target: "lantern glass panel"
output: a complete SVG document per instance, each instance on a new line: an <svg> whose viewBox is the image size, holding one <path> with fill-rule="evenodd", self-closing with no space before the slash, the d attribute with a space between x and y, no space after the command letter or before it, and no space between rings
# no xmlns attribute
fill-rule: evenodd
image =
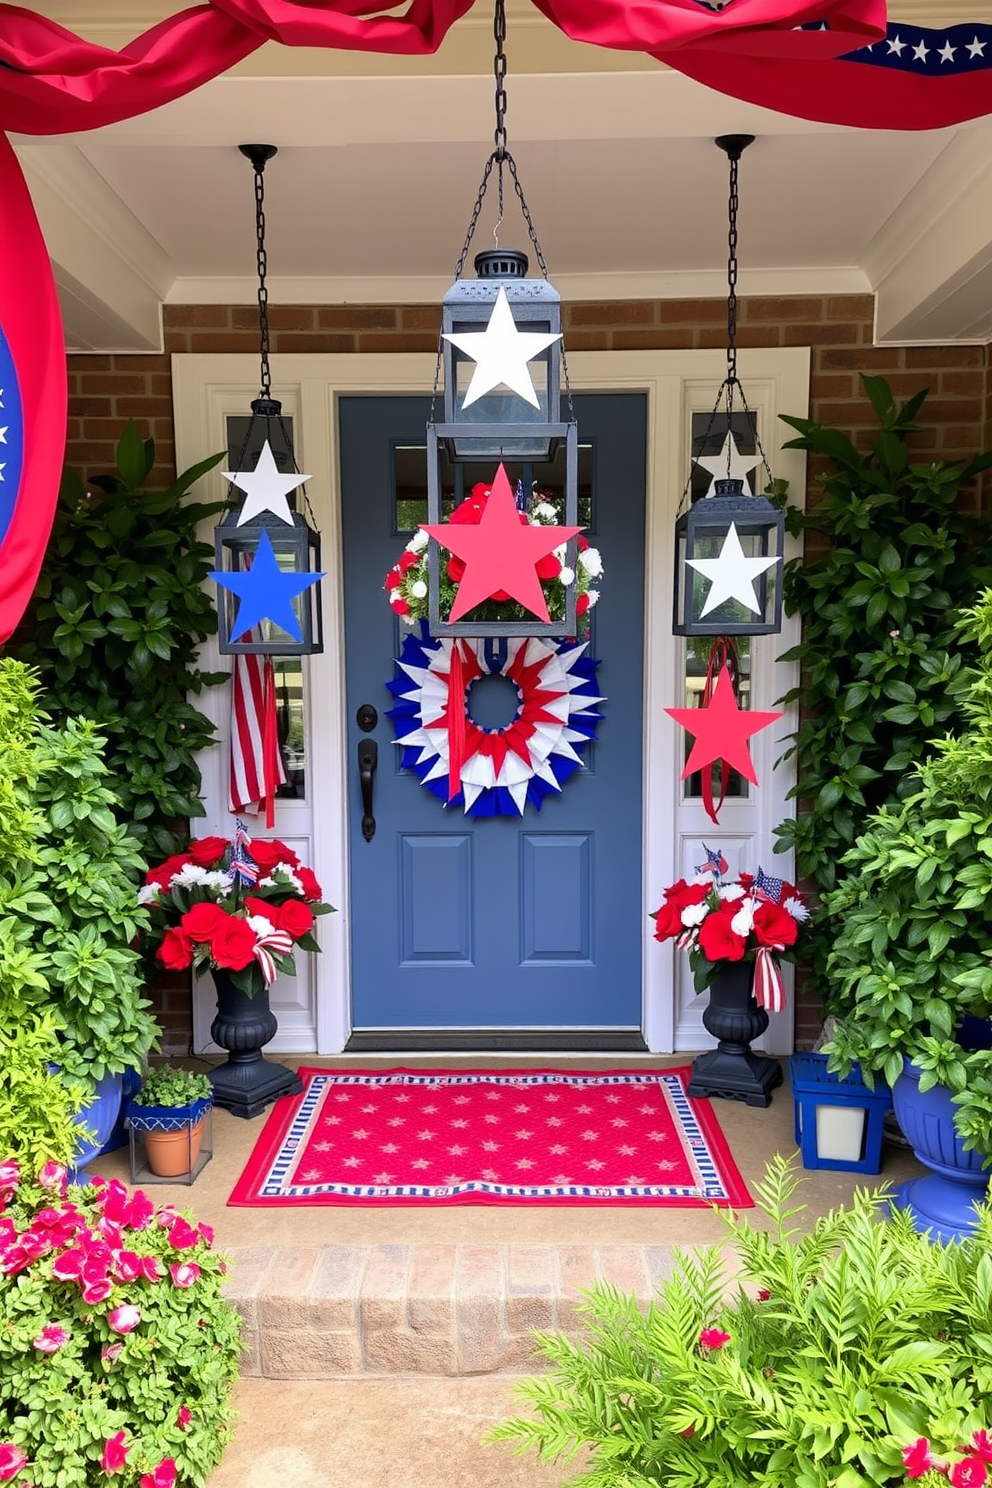
<svg viewBox="0 0 992 1488"><path fill-rule="evenodd" d="M507 455L535 459L546 458L551 446L540 425L557 423L560 417L561 340L556 341L526 364L533 384L537 406L502 384L487 392L465 408L465 397L478 363L449 341L444 341L445 423L459 426L453 437L454 452L463 458ZM442 331L446 334L482 334L487 330L500 289L504 291L519 332L561 335L560 295L548 281L509 273L456 281L443 298ZM472 425L500 426L500 435L471 435ZM520 254L524 274L527 259Z"/></svg>
<svg viewBox="0 0 992 1488"><path fill-rule="evenodd" d="M293 441L293 417L285 414L269 417L254 415L229 415L226 420L227 456L229 463L226 468L234 471L255 469L264 444L268 440L279 473L288 474L297 471ZM297 493L292 491L287 499L291 509L295 509Z"/></svg>
<svg viewBox="0 0 992 1488"><path fill-rule="evenodd" d="M236 511L229 514L216 530L216 568L224 572L247 572L251 566L262 532L268 535L278 567L285 573L320 572L319 537L308 526L300 514L295 512L292 526L277 520L270 523L250 522L238 528ZM313 584L291 600L302 638L298 639L268 618L240 636L231 633L240 605L238 595L222 586L218 586L219 648L222 654L250 653L293 656L319 651L322 647L319 595L319 584Z"/></svg>
<svg viewBox="0 0 992 1488"><path fill-rule="evenodd" d="M712 639L708 637L687 637L685 645L685 693L683 707L698 708L701 704L710 658ZM738 664L738 704L741 709L750 709L751 638L747 636L736 637ZM749 784L737 770L730 769L726 793L727 798L747 798L750 792ZM684 800L699 800L702 795L703 771L696 771L682 783ZM710 766L714 796L719 798L721 786L721 764L717 762ZM683 765L687 762L694 740L687 732L684 741Z"/></svg>

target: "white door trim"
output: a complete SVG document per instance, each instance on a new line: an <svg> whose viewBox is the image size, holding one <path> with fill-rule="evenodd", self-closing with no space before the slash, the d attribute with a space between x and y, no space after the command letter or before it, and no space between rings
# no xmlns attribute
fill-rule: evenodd
<svg viewBox="0 0 992 1488"><path fill-rule="evenodd" d="M350 1034L350 972L346 733L343 640L341 502L336 406L338 397L359 394L423 393L432 386L435 358L429 353L317 354L276 354L271 358L273 385L287 412L296 417L296 453L300 468L312 473L307 489L323 539L325 652L308 660L310 723L308 774L315 872L340 914L321 923L322 953L317 959L313 1044L322 1055L342 1051ZM681 649L671 638L673 524L689 467L689 409L711 405L726 366L720 350L678 351L573 352L568 362L575 391L644 391L648 400L644 706L644 831L642 854L645 909L643 948L644 1036L652 1053L675 1048L675 952L654 942L647 913L680 871L677 815L679 731L662 709L679 703ZM257 359L248 354L175 354L172 358L178 465L185 468L222 446L225 416L245 413L257 386ZM808 414L809 349L761 348L739 352L740 373L759 416L774 474L788 480L794 494L804 492L805 458L801 451L778 450L771 441L779 413ZM791 768L771 769L781 738L796 725L791 714L755 740L755 763L760 781L762 833L795 810L786 798L793 779ZM779 645L767 650L754 681L756 705L763 707L795 685L797 667L772 660L799 637L795 622L788 622ZM209 814L201 830L225 830L226 774L222 748L212 748L200 759ZM772 1053L791 1049L791 1016L767 1037ZM219 725L227 693L218 688L198 701ZM223 495L222 478L215 471L203 484L209 499ZM221 664L214 643L204 648L203 665L210 670ZM609 554L603 554L607 570L604 603L622 602L609 594ZM778 858L783 875L792 872L788 857ZM759 849L770 860L771 836Z"/></svg>

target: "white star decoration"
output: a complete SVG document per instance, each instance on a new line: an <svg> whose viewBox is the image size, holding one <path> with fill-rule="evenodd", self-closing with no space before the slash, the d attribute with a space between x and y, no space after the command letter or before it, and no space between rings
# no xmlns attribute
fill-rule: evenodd
<svg viewBox="0 0 992 1488"><path fill-rule="evenodd" d="M731 524L718 557L714 559L686 559L686 564L710 581L711 587L701 613L701 619L728 600L736 600L751 612L760 613L761 609L754 590L754 579L779 562L778 556L749 558L743 551L735 524Z"/></svg>
<svg viewBox="0 0 992 1488"><path fill-rule="evenodd" d="M717 455L695 457L693 462L711 474L711 483L705 495L713 496L716 481L726 479L739 479L743 481L744 493L749 495L753 494L748 477L750 473L760 462L760 458L757 454L750 456L741 454L738 444L732 432L728 430L721 451Z"/></svg>
<svg viewBox="0 0 992 1488"><path fill-rule="evenodd" d="M463 408L467 408L487 393L501 386L508 388L536 408L540 406L527 363L559 339L561 334L524 332L517 329L505 290L501 285L485 332L445 333L444 338L477 363L463 401Z"/></svg>
<svg viewBox="0 0 992 1488"><path fill-rule="evenodd" d="M294 473L285 476L279 473L268 439L266 439L253 472L223 472L223 478L245 493L246 497L238 516L237 526L243 525L262 512L268 511L291 526L294 518L285 497L308 479L309 475Z"/></svg>

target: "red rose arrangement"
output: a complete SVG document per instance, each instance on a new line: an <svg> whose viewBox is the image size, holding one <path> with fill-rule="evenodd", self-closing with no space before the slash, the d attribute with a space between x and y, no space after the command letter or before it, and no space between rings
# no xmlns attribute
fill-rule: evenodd
<svg viewBox="0 0 992 1488"><path fill-rule="evenodd" d="M167 969L228 970L235 985L251 996L270 984L278 973L295 974L294 950L317 952L320 948L313 931L316 915L332 912L312 871L301 864L295 851L277 839L252 840L245 835L234 843L220 836L194 840L185 853L175 855L148 872L138 900L149 909L157 958Z"/></svg>
<svg viewBox="0 0 992 1488"><path fill-rule="evenodd" d="M576 585L576 615L581 618L599 600L599 589L591 586L603 573L601 554L579 533L577 566L574 570L566 564L564 547L544 556L535 566L553 620L563 618L568 588ZM427 534L421 527L414 535L385 579L384 588L393 611L410 625L428 617ZM452 512L448 520L454 524L479 524L492 489L480 482ZM441 572L441 614L449 613L465 569L464 561L450 553ZM562 521L559 512L547 495L539 495L528 512L519 512L520 524L555 525ZM479 607L483 619L534 618L515 603L489 612L491 603L501 607L511 600L505 591L497 591L486 605Z"/></svg>
<svg viewBox="0 0 992 1488"><path fill-rule="evenodd" d="M759 867L756 875L742 873L735 881L725 884L720 875L727 865L716 853L711 860L719 858L720 872L715 866L699 872L691 881L681 879L665 891L663 903L654 914L656 940L676 939L677 948L688 950L697 991L708 986L718 962L748 960L755 963L754 995L759 1005L778 1012L784 1005L784 989L778 957L791 959L801 923L809 918L804 898L791 883L766 876Z"/></svg>

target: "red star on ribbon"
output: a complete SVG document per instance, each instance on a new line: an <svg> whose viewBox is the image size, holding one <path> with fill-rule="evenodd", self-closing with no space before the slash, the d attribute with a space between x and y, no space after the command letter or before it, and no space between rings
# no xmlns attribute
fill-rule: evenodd
<svg viewBox="0 0 992 1488"><path fill-rule="evenodd" d="M550 618L536 565L542 558L580 532L582 527L522 523L505 470L501 463L480 521L477 525L441 524L423 526L423 530L467 564L449 616L454 623L480 603L503 591L546 624Z"/></svg>
<svg viewBox="0 0 992 1488"><path fill-rule="evenodd" d="M721 669L710 703L704 708L667 708L663 710L694 737L694 744L681 776L682 780L717 761L724 760L752 784L758 784L747 741L750 737L782 717L782 712L741 710L738 706L729 669L725 664Z"/></svg>

